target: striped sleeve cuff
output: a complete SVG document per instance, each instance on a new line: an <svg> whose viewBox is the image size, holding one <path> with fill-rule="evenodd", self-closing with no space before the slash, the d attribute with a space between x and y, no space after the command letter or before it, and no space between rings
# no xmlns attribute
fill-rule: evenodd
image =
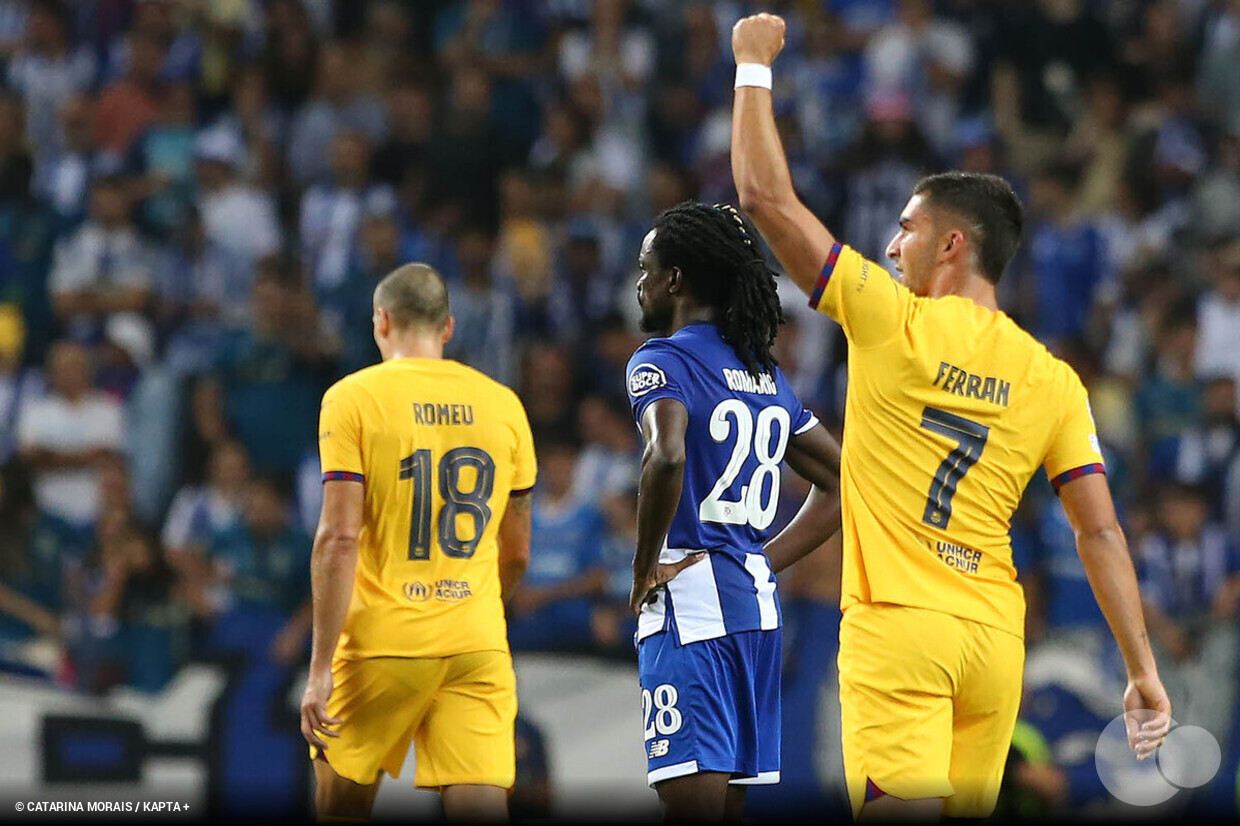
<svg viewBox="0 0 1240 826"><path fill-rule="evenodd" d="M1071 469L1060 474L1051 479L1051 483L1055 491L1058 492L1061 486L1071 481L1087 475L1098 473L1106 474L1106 469L1102 463L1093 463Z"/></svg>
<svg viewBox="0 0 1240 826"><path fill-rule="evenodd" d="M364 474L348 471L327 471L322 474L322 482L335 481L350 481L364 483L365 479Z"/></svg>
<svg viewBox="0 0 1240 826"><path fill-rule="evenodd" d="M809 306L817 311L823 295L835 267L842 249L842 244L837 242L832 247L809 300Z"/></svg>
<svg viewBox="0 0 1240 826"><path fill-rule="evenodd" d="M532 486L524 488L516 489L512 489L510 492L510 497L514 497L526 495L532 492L533 488Z"/></svg>

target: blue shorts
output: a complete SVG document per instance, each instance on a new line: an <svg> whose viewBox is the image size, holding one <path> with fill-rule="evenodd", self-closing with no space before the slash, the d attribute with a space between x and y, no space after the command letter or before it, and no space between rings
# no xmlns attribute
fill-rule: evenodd
<svg viewBox="0 0 1240 826"><path fill-rule="evenodd" d="M782 629L744 632L678 646L674 633L662 632L643 639L637 647L649 784L701 772L725 772L733 775L732 784L770 784L779 783L781 723L780 684Z"/></svg>

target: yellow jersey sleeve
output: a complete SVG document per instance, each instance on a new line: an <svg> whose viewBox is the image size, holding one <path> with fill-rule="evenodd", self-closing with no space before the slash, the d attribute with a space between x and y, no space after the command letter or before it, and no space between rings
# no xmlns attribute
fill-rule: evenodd
<svg viewBox="0 0 1240 826"><path fill-rule="evenodd" d="M832 247L809 302L811 307L830 316L841 325L850 343L863 348L881 345L890 339L899 327L900 321L912 294L884 268L868 260L852 248L837 243Z"/></svg>
<svg viewBox="0 0 1240 826"><path fill-rule="evenodd" d="M1064 483L1088 474L1106 472L1088 399L1088 394L1076 373L1064 364L1063 368L1067 373L1065 390L1061 397L1062 413L1059 427L1052 438L1043 464L1053 487L1057 492Z"/></svg>
<svg viewBox="0 0 1240 826"><path fill-rule="evenodd" d="M320 410L319 447L322 477L324 482L333 480L364 481L364 471L362 463L361 416L356 388L339 381L324 394Z"/></svg>
<svg viewBox="0 0 1240 826"><path fill-rule="evenodd" d="M513 454L513 475L510 490L517 492L526 492L534 486L537 474L536 461L532 433L526 412L515 392L512 396L515 420L514 425L517 438Z"/></svg>

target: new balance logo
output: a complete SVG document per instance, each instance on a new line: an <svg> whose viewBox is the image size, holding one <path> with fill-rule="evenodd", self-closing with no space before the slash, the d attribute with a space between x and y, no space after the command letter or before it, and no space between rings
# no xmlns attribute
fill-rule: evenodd
<svg viewBox="0 0 1240 826"><path fill-rule="evenodd" d="M651 759L663 757L669 753L670 743L669 739L659 739L651 742L648 749L648 757Z"/></svg>

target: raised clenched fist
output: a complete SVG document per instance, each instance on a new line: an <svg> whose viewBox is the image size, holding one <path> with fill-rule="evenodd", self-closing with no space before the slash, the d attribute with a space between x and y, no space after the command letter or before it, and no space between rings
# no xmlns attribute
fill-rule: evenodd
<svg viewBox="0 0 1240 826"><path fill-rule="evenodd" d="M736 64L757 63L770 66L784 46L785 21L780 16L764 13L744 17L736 23L732 31L732 48Z"/></svg>

